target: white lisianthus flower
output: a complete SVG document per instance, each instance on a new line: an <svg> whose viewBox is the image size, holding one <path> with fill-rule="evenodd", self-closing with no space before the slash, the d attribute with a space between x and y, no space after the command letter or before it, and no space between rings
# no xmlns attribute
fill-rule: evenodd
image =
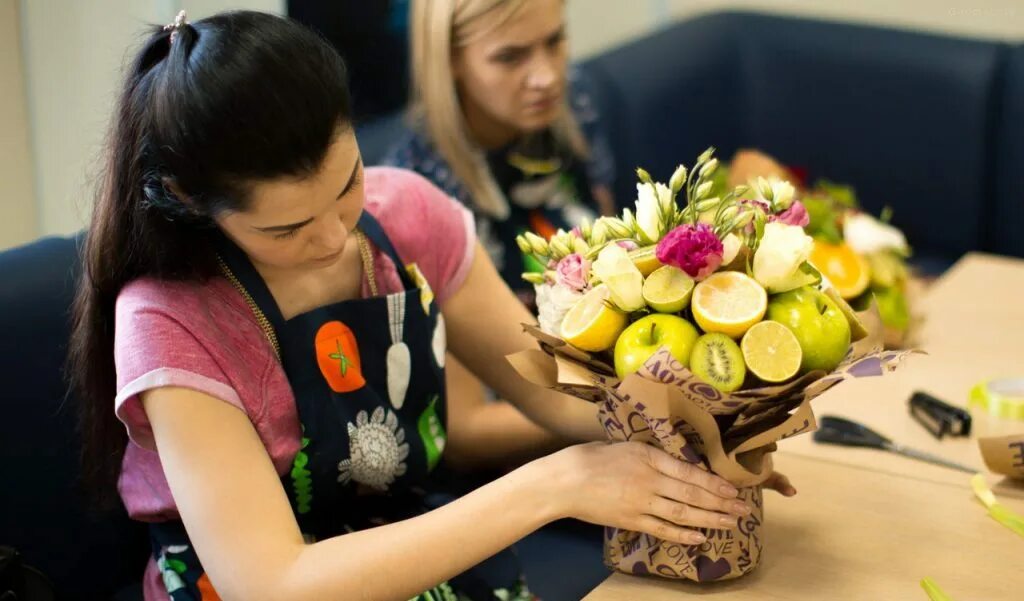
<svg viewBox="0 0 1024 601"><path fill-rule="evenodd" d="M795 188L791 183L774 176L770 178L758 177L756 181L749 182L750 189L755 195L755 199L768 204L775 213L783 211L787 209L792 205L795 195Z"/></svg>
<svg viewBox="0 0 1024 601"><path fill-rule="evenodd" d="M544 332L555 336L561 336L561 325L567 312L581 300L584 294L562 284L544 284L535 286L539 325Z"/></svg>
<svg viewBox="0 0 1024 601"><path fill-rule="evenodd" d="M906 238L900 230L865 213L849 213L844 220L843 233L844 239L855 252L863 255L885 250L893 250L901 254L906 254L910 251Z"/></svg>
<svg viewBox="0 0 1024 601"><path fill-rule="evenodd" d="M803 228L778 222L767 223L762 238L753 260L753 278L768 290L784 287L790 282L802 265L809 257L813 247L813 239L804 232Z"/></svg>
<svg viewBox="0 0 1024 601"><path fill-rule="evenodd" d="M597 260L592 264L591 271L608 287L612 302L621 310L629 312L638 310L646 306L642 294L643 276L629 257L625 249L616 244L610 244L600 251Z"/></svg>
<svg viewBox="0 0 1024 601"><path fill-rule="evenodd" d="M729 232L722 240L723 248L722 265L728 265L734 260L738 254L742 244L742 242L739 237Z"/></svg>
<svg viewBox="0 0 1024 601"><path fill-rule="evenodd" d="M661 237L663 226L661 218L662 208L671 204L672 193L668 187L661 183L657 183L652 186L645 184L637 184L637 194L635 218L641 235L647 238L646 244L656 243Z"/></svg>

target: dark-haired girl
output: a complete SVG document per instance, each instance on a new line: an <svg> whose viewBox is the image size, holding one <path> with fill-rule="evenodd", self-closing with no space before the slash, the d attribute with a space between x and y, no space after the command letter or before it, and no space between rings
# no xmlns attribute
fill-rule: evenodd
<svg viewBox="0 0 1024 601"><path fill-rule="evenodd" d="M446 446L445 349L532 418L574 440L602 439L594 408L578 400L533 387L517 377L503 357L533 345L517 324L531 319L475 242L472 216L421 177L397 169L364 169L350 121L343 62L323 40L289 19L239 11L154 30L130 66L113 118L104 185L93 215L84 252L84 274L76 302L71 367L81 403L86 465L99 493L116 489L132 517L150 523L153 554L145 575L146 599L457 599L527 599L530 595L510 564L475 566L548 522L567 516L644 531L675 541L698 543L697 526L722 527L748 512L727 482L641 444L580 444L537 460L447 505L429 511L423 493Z"/></svg>

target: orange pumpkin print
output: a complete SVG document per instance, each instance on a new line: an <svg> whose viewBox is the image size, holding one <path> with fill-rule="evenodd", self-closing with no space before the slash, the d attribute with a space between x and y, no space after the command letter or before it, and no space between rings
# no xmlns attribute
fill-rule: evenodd
<svg viewBox="0 0 1024 601"><path fill-rule="evenodd" d="M221 599L214 589L205 572L197 579L197 587L200 593L200 597L201 601L221 601Z"/></svg>
<svg viewBox="0 0 1024 601"><path fill-rule="evenodd" d="M352 330L340 321L330 321L321 326L315 337L315 348L318 365L322 374L332 390L339 393L357 390L365 385L365 379L361 370L361 361L356 340Z"/></svg>

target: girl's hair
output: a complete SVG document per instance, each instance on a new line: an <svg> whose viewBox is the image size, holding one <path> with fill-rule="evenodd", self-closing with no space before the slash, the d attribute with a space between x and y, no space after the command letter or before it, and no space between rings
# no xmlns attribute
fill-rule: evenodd
<svg viewBox="0 0 1024 601"><path fill-rule="evenodd" d="M127 68L107 139L104 172L81 256L82 274L74 304L68 366L72 389L78 396L83 447L83 477L103 506L116 500L116 484L127 440L126 429L115 416L114 318L117 295L128 282L140 277L202 281L217 274L213 216L247 208L249 186L255 182L284 177L304 178L317 172L337 134L350 126L350 102L343 62L333 48L313 32L289 19L255 12L229 12L178 27L174 32L155 27Z"/></svg>
<svg viewBox="0 0 1024 601"><path fill-rule="evenodd" d="M497 219L507 218L509 211L508 201L493 178L482 151L471 140L457 94L452 67L453 54L461 47L476 40L508 22L528 4L528 0L413 0L410 27L412 62L413 100L411 111L412 121L424 131L460 182L464 185L477 209ZM552 129L558 139L569 146L578 157L586 158L589 148L567 103ZM481 18L497 10L493 28L481 27Z"/></svg>

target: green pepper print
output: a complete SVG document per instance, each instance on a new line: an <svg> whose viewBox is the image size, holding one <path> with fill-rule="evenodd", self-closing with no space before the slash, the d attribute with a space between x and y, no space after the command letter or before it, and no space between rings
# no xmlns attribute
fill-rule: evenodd
<svg viewBox="0 0 1024 601"><path fill-rule="evenodd" d="M431 397L430 403L418 419L418 432L423 441L427 457L427 463L428 471L434 470L439 461L446 445L447 436L436 410L436 403L440 400L436 394Z"/></svg>

